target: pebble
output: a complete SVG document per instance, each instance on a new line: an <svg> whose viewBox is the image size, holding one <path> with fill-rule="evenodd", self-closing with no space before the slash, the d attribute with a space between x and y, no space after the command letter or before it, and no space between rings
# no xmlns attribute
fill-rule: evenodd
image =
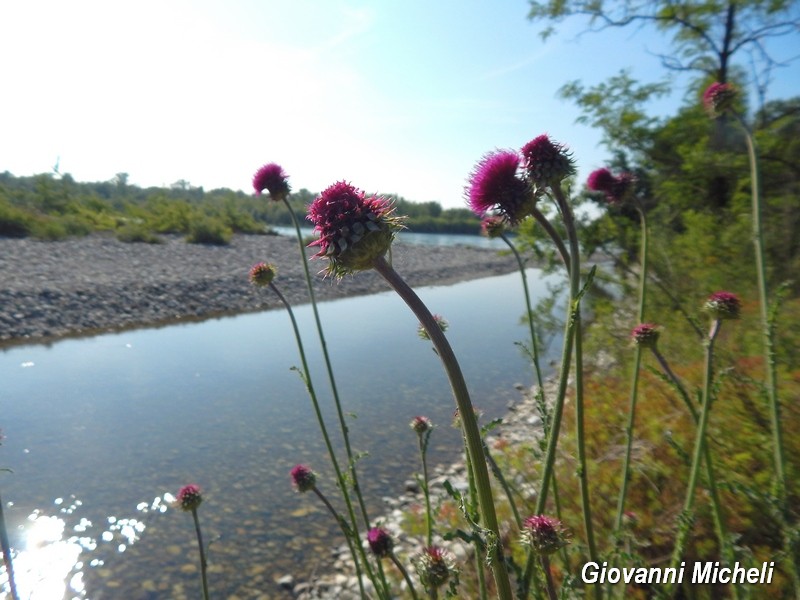
<svg viewBox="0 0 800 600"><path fill-rule="evenodd" d="M278 271L277 285L293 306L309 301L297 240L286 236L235 235L228 246L212 246L186 243L181 236L162 236L163 244L125 243L106 233L54 242L0 237L0 341L28 342L68 335L88 335L105 331L277 308L281 304L273 294L252 287L248 280L250 266L261 261L274 263ZM514 271L514 262L492 250L460 246L424 246L397 242L392 248L392 264L411 286L440 285ZM369 271L334 282L320 275L314 279L316 299L322 300L387 291L388 287L377 273ZM324 261L311 261L312 275L324 269Z"/></svg>

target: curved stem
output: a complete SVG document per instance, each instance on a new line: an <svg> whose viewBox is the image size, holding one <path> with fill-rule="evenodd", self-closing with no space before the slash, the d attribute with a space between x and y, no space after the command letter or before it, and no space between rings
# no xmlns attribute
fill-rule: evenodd
<svg viewBox="0 0 800 600"><path fill-rule="evenodd" d="M286 309L290 319L302 364L304 382L311 400L314 411L339 485L347 507L353 529L353 534L358 543L351 543L347 531L343 529L353 552L353 558L361 593L364 593L359 564L354 548L358 549L365 567L371 580L375 583L374 578L358 535L357 520L349 495L346 490L346 481L338 462L320 407L311 378L303 343L294 313L289 303L274 283L270 283L269 287L275 293Z"/></svg>
<svg viewBox="0 0 800 600"><path fill-rule="evenodd" d="M514 245L504 233L499 236L507 245L515 256L521 276L526 304L526 320L528 324L531 338L531 349L534 369L539 390L543 395L543 380L539 360L537 337L535 331L533 320L533 313L524 262L522 258Z"/></svg>
<svg viewBox="0 0 800 600"><path fill-rule="evenodd" d="M471 462L476 484L479 505L483 521L482 525L489 531L493 539L489 540L489 556L499 599L511 600L512 593L507 571L486 461L483 455L482 442L474 410L461 369L449 343L429 310L416 294L383 257L378 257L373 264L375 269L400 296L409 307L426 330L445 368L459 412L463 432L466 442L466 450Z"/></svg>
<svg viewBox="0 0 800 600"><path fill-rule="evenodd" d="M413 600L418 600L418 596L415 589L414 584L408 572L393 552L390 554L390 558L396 567L400 572L407 584L408 588Z"/></svg>
<svg viewBox="0 0 800 600"><path fill-rule="evenodd" d="M358 482L357 471L349 437L349 430L344 415L328 350L316 301L311 277L306 256L298 219L288 202L288 198L284 197L284 201L294 224L307 286L325 364L329 379L348 460L352 486L358 501L365 527L368 531L370 524L368 515ZM346 488L342 488L342 493L347 494Z"/></svg>

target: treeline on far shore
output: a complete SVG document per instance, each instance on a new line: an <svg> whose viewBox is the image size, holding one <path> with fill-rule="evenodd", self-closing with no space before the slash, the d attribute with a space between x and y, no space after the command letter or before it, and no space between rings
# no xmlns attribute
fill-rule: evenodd
<svg viewBox="0 0 800 600"><path fill-rule="evenodd" d="M32 237L45 240L56 240L98 232L113 232L121 241L158 243L162 234L180 234L193 243L227 244L234 233L269 234L272 227L293 225L284 203L271 201L268 195L257 196L222 188L208 191L181 180L168 187L143 188L129 184L127 173L119 173L111 180L99 182L79 182L69 175L49 173L19 178L6 171L0 174L0 237ZM398 214L407 216L406 227L415 232L477 234L480 230L480 221L467 208L445 209L437 202L416 203L397 196L389 196L394 200ZM317 195L305 188L290 195L290 204L300 218Z"/></svg>

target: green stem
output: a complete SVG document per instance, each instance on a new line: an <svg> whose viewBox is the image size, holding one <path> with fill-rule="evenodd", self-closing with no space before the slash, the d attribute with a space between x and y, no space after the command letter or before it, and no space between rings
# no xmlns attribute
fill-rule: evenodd
<svg viewBox="0 0 800 600"><path fill-rule="evenodd" d="M526 304L526 320L528 323L531 340L531 349L534 369L539 390L543 390L543 379L539 361L537 338L534 327L532 306L525 268L525 264L515 246L504 233L499 236L507 245L515 256L521 276Z"/></svg>
<svg viewBox="0 0 800 600"><path fill-rule="evenodd" d="M196 508L192 508L192 514L197 538L201 565L201 573L203 593L204 600L209 600L209 593L207 577L207 564L204 546L197 510Z"/></svg>
<svg viewBox="0 0 800 600"><path fill-rule="evenodd" d="M410 577L408 572L393 552L390 554L390 558L405 580L413 600L418 600L418 596L415 589L413 581Z"/></svg>
<svg viewBox="0 0 800 600"><path fill-rule="evenodd" d="M704 462L709 493L711 498L712 516L720 547L724 559L730 567L735 563L736 559L734 550L728 536L723 507L719 495L711 452L707 442L704 448ZM682 383L673 372L666 360L661 354L656 347L651 347L652 351L667 376L678 390L688 408L696 425L700 419ZM734 586L734 592L737 598L741 596L738 587Z"/></svg>
<svg viewBox="0 0 800 600"><path fill-rule="evenodd" d="M701 461L706 444L706 432L710 413L711 391L713 380L713 355L714 343L721 327L720 319L714 319L706 342L704 380L701 410L696 435L693 457L683 510L681 514L676 540L671 562L671 567L678 568L684 553L685 547L692 525L694 505Z"/></svg>
<svg viewBox="0 0 800 600"><path fill-rule="evenodd" d="M418 434L419 445L423 472L422 489L425 501L426 511L427 545L428 547L432 546L433 530L433 520L428 483L428 471L426 455L427 444L423 437L430 434L430 430L426 432Z"/></svg>
<svg viewBox="0 0 800 600"><path fill-rule="evenodd" d="M623 463L623 472L614 530L614 535L618 540L621 530L630 475L630 463L632 451L633 434L638 396L639 375L641 363L641 348L638 344L635 351L629 406L629 417L626 429L626 448ZM648 227L645 213L637 201L636 209L640 217L641 232L640 255L639 294L637 321L639 324L644 323L646 301L648 248Z"/></svg>
<svg viewBox="0 0 800 600"><path fill-rule="evenodd" d="M360 552L362 560L371 580L377 585L375 581L358 534L357 519L349 495L346 490L346 481L339 465L321 410L312 381L304 347L296 319L290 304L273 282L268 285L283 304L290 318L302 365L304 382L311 400L314 411L340 488L347 507L354 535L358 543L351 544L351 549L357 548ZM361 593L364 593L359 562L354 552L353 558ZM348 532L344 529L345 537L349 539Z"/></svg>
<svg viewBox="0 0 800 600"><path fill-rule="evenodd" d="M341 403L322 325L316 301L310 272L300 229L300 224L286 197L284 197L284 201L294 224L308 291L325 364L329 379L347 456L352 484L361 511L364 524L368 531L370 524L368 515L363 497L361 493L357 475L356 465L349 438L349 429L347 425ZM342 493L347 494L345 487Z"/></svg>
<svg viewBox="0 0 800 600"><path fill-rule="evenodd" d="M617 544L620 540L620 534L622 527L627 492L630 479L630 465L632 453L632 444L637 402L639 377L642 351L641 346L637 345L635 351L630 398L629 402L628 419L625 431L626 439L626 445L623 463L622 480L620 486L614 529L614 537Z"/></svg>
<svg viewBox="0 0 800 600"><path fill-rule="evenodd" d="M429 310L416 294L383 257L375 258L373 265L375 269L400 296L409 307L426 330L445 368L459 412L464 436L466 440L466 451L472 463L472 470L475 477L479 506L483 519L482 524L490 533L492 537L488 544L490 561L497 589L498 599L511 600L512 592L506 566L486 460L483 455L482 442L474 410L461 369L449 343Z"/></svg>
<svg viewBox="0 0 800 600"><path fill-rule="evenodd" d="M577 450L579 469L578 474L579 478L583 519L589 556L591 561L597 562L598 558L594 536L589 488L587 459L585 444L585 419L583 385L583 372L582 339L580 306L575 307L575 331L574 335L575 365L575 407ZM551 187L554 196L561 211L569 245L570 267L569 271L570 283L570 295L572 299L578 295L580 287L580 250L573 212L560 186L556 185ZM602 592L598 585L595 589L598 599Z"/></svg>
<svg viewBox="0 0 800 600"><path fill-rule="evenodd" d="M763 229L761 216L763 211L760 189L760 178L756 146L753 136L746 124L740 116L736 115L737 120L744 132L747 145L751 176L752 223L761 323L764 351L765 382L768 394L771 426L773 437L773 458L776 477L775 484L775 493L781 515L784 550L790 558L788 562L788 569L794 585L796 598L800 598L800 567L797 563L796 553L791 550L790 527L791 517L788 504L783 438L781 422L781 405L778 393L774 333L769 316L769 302L766 279L766 264Z"/></svg>
<svg viewBox="0 0 800 600"><path fill-rule="evenodd" d="M556 587L552 575L549 558L547 555L541 555L541 562L545 576L546 584L549 600L557 600L558 596L557 597Z"/></svg>

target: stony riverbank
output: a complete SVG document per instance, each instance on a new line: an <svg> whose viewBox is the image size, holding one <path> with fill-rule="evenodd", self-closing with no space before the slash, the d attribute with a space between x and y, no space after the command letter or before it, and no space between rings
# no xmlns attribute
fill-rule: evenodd
<svg viewBox="0 0 800 600"><path fill-rule="evenodd" d="M124 328L164 324L177 321L208 318L228 314L278 308L275 296L252 287L247 278L250 266L261 261L275 263L279 272L278 287L293 305L309 302L296 239L283 236L236 235L228 246L191 245L178 236L165 236L162 244L123 243L109 235L95 234L54 243L29 239L0 238L0 343L33 342L68 335L83 335ZM511 272L516 266L513 259L490 250L467 247L424 246L396 243L391 258L396 269L413 286L438 285ZM322 300L387 291L387 284L373 271L336 281L319 275L315 279L315 295ZM324 268L324 261L311 261L313 274Z"/></svg>

